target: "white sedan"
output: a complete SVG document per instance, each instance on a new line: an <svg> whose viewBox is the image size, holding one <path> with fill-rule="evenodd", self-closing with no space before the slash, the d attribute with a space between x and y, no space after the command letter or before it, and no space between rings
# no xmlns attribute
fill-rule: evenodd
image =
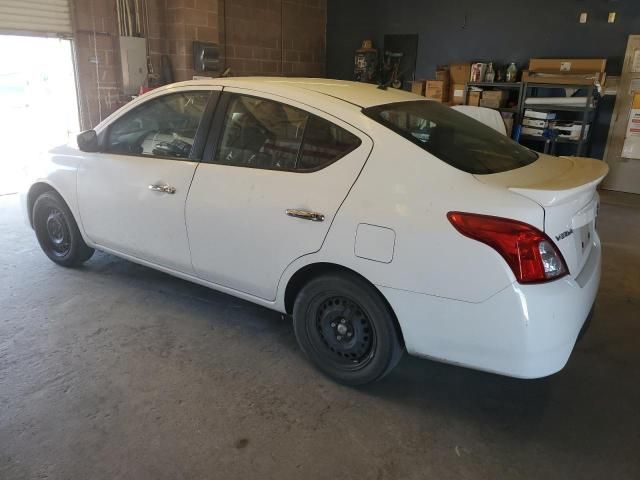
<svg viewBox="0 0 640 480"><path fill-rule="evenodd" d="M488 127L447 107L414 94L357 83L321 79L235 78L183 82L156 89L128 103L93 129L78 135L77 144L52 149L43 168L22 199L42 249L53 262L69 267L87 262L96 248L293 316L295 334L302 350L321 371L343 384L357 385L379 380L395 366L403 352L524 379L547 376L563 368L592 309L600 281L601 247L595 224L598 207L597 185L609 171L603 162L583 158L551 157L530 151Z"/></svg>

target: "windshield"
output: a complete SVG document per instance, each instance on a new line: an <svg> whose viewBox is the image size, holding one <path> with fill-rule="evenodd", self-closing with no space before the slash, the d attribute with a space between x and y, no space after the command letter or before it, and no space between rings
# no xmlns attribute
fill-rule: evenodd
<svg viewBox="0 0 640 480"><path fill-rule="evenodd" d="M470 117L434 101L412 101L382 105L364 109L363 113L401 135L453 167L472 174L492 174L515 169L531 164L538 158L537 154L515 142L506 136Z"/></svg>

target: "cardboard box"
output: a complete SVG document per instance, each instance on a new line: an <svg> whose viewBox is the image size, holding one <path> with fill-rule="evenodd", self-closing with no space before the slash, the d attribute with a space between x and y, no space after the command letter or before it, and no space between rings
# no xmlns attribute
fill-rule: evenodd
<svg viewBox="0 0 640 480"><path fill-rule="evenodd" d="M441 102L445 102L448 101L448 87L443 80L427 80L426 82L425 95L427 98Z"/></svg>
<svg viewBox="0 0 640 480"><path fill-rule="evenodd" d="M453 104L464 104L465 100L463 94L458 94L457 90L464 90L465 85L469 81L471 73L471 63L462 63L460 64L452 64L448 66L449 76L449 97L452 101Z"/></svg>
<svg viewBox="0 0 640 480"><path fill-rule="evenodd" d="M481 93L483 92L477 91L469 91L468 95L467 104L468 105L475 106L479 106L481 98Z"/></svg>
<svg viewBox="0 0 640 480"><path fill-rule="evenodd" d="M606 73L601 72L597 72L577 74L558 74L538 72L523 71L522 78L522 82L535 83L558 84L591 85L597 82L598 83L603 84L606 79Z"/></svg>
<svg viewBox="0 0 640 480"><path fill-rule="evenodd" d="M489 108L493 108L495 109L505 107L506 103L506 99L488 98L484 98L484 96L480 99L479 104L479 106Z"/></svg>
<svg viewBox="0 0 640 480"><path fill-rule="evenodd" d="M450 99L454 105L459 105L464 104L465 99L464 98L464 94L465 84L452 84L450 88Z"/></svg>
<svg viewBox="0 0 640 480"><path fill-rule="evenodd" d="M501 112L501 115L505 124L506 130L506 136L511 137L513 132L514 118L514 114L507 112Z"/></svg>
<svg viewBox="0 0 640 480"><path fill-rule="evenodd" d="M448 67L439 67L436 71L436 81L443 81L443 102L448 102L452 97L452 93L450 87L450 73Z"/></svg>
<svg viewBox="0 0 640 480"><path fill-rule="evenodd" d="M531 58L528 71L523 71L522 82L532 82L554 84L565 84L590 85L596 82L604 85L606 78L605 70L606 66L606 59L574 59L570 58L554 59L541 59Z"/></svg>
<svg viewBox="0 0 640 480"><path fill-rule="evenodd" d="M465 84L470 81L471 69L471 63L464 63L462 64L450 64L449 69L450 82L453 84Z"/></svg>
<svg viewBox="0 0 640 480"><path fill-rule="evenodd" d="M411 92L415 94L424 96L425 94L425 81L423 80L418 80L420 81L415 81L411 82Z"/></svg>
<svg viewBox="0 0 640 480"><path fill-rule="evenodd" d="M505 90L484 90L482 93L482 99L492 100L505 101L509 98L509 92Z"/></svg>
<svg viewBox="0 0 640 480"><path fill-rule="evenodd" d="M529 64L529 71L547 73L580 74L598 72L604 72L606 67L606 59L575 59L569 58L545 59L531 58Z"/></svg>
<svg viewBox="0 0 640 480"><path fill-rule="evenodd" d="M435 79L447 83L451 82L450 81L450 71L448 66L441 66L436 69L436 74Z"/></svg>

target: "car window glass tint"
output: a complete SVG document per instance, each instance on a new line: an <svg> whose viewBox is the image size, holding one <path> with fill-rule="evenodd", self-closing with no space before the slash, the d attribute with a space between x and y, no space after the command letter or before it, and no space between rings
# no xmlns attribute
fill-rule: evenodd
<svg viewBox="0 0 640 480"><path fill-rule="evenodd" d="M364 109L363 113L401 135L448 164L463 171L474 174L492 174L511 170L531 164L538 158L537 154L522 146L490 127L466 115L437 102L424 100L389 104Z"/></svg>
<svg viewBox="0 0 640 480"><path fill-rule="evenodd" d="M300 159L298 163L298 168L302 170L316 169L324 167L334 162L360 145L360 139L346 130L326 120L315 116L311 116L306 129Z"/></svg>
<svg viewBox="0 0 640 480"><path fill-rule="evenodd" d="M271 100L237 95L232 97L226 112L222 137L214 159L216 162L241 166L270 169L294 170L308 116L306 112Z"/></svg>
<svg viewBox="0 0 640 480"><path fill-rule="evenodd" d="M111 125L107 141L106 150L112 153L188 158L194 141L199 124L205 110L210 93L206 91L194 91L171 94L150 100L126 114Z"/></svg>

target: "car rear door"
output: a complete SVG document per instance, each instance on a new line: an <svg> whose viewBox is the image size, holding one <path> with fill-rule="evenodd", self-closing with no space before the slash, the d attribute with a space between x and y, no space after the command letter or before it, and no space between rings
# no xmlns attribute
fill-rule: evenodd
<svg viewBox="0 0 640 480"><path fill-rule="evenodd" d="M186 219L193 263L197 276L211 282L268 300L275 299L278 282L285 268L296 258L319 250L335 215L363 167L374 144L370 138L350 125L321 111L279 97L226 87L214 119L212 130L202 163L197 168L186 205Z"/></svg>
<svg viewBox="0 0 640 480"><path fill-rule="evenodd" d="M211 117L221 88L209 87L182 87L158 94L122 114L100 132L101 152L84 154L78 173L77 183L79 207L83 227L88 237L98 246L185 273L193 273L184 218L184 209L188 191L204 147Z"/></svg>

